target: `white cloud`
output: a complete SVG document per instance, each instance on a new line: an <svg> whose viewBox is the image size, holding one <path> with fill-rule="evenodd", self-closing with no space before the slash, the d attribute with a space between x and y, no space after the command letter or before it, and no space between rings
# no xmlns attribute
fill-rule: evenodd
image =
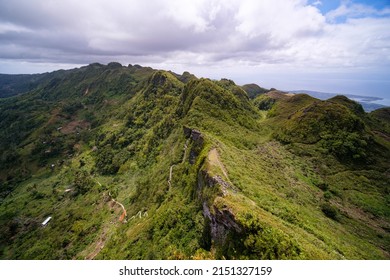
<svg viewBox="0 0 390 280"><path fill-rule="evenodd" d="M314 33L321 31L325 22L324 18L315 7L303 5L304 1L295 0L293 1L271 0L259 1L245 0L239 2L238 11L236 15L236 18L238 22L237 30L250 37L255 37L261 34L269 34L271 38L279 42L287 42L292 38Z"/></svg>
<svg viewBox="0 0 390 280"><path fill-rule="evenodd" d="M316 1L311 4L314 6L322 6L322 2L319 0Z"/></svg>
<svg viewBox="0 0 390 280"><path fill-rule="evenodd" d="M341 5L336 9L331 11L326 14L327 19L331 22L336 22L340 18L358 18L365 17L386 16L390 16L390 8L385 8L381 10L376 9L370 6L362 4L357 4L350 1L343 1Z"/></svg>
<svg viewBox="0 0 390 280"><path fill-rule="evenodd" d="M221 2L217 0L201 0L197 1L185 0L177 1L166 1L165 7L167 8L163 12L167 18L172 19L180 27L186 29L193 29L196 33L200 33L208 31L213 28L212 24L221 8Z"/></svg>
<svg viewBox="0 0 390 280"><path fill-rule="evenodd" d="M344 2L339 8L324 15L314 6L321 4L320 0L309 6L307 0L224 0L151 0L147 1L127 0L92 0L42 1L15 0L11 1L0 1L0 59L18 59L22 61L46 61L64 63L87 63L95 60L105 62L110 60L167 63L187 65L211 65L217 63L221 65L274 65L316 68L364 67L390 64L390 32L387 28L390 24L389 9L377 10L367 6ZM347 21L336 23L339 17L348 17Z"/></svg>

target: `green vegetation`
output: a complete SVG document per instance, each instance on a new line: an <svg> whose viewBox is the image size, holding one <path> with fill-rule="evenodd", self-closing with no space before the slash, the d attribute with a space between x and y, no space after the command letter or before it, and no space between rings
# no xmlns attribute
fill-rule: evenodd
<svg viewBox="0 0 390 280"><path fill-rule="evenodd" d="M81 68L32 76L8 77L2 84L12 96L0 100L0 259L390 259L390 188L389 181L390 136L389 109L385 108L366 114L358 104L342 96L323 101L301 94L291 95L275 90L266 90L254 85L237 86L233 81L225 79L218 81L199 79L187 72L180 74L133 65L123 66L118 63L103 65L95 63ZM40 224L49 216L53 217L45 227Z"/></svg>
<svg viewBox="0 0 390 280"><path fill-rule="evenodd" d="M266 89L261 87L256 84L246 84L241 87L248 95L249 98L253 99L260 95L266 93L270 91Z"/></svg>

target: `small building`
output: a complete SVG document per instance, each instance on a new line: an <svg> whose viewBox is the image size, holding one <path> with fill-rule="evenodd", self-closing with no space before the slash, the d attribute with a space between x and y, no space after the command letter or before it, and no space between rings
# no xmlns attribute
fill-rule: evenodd
<svg viewBox="0 0 390 280"><path fill-rule="evenodd" d="M43 227L47 225L48 223L52 218L51 216L47 217L42 223L42 225Z"/></svg>

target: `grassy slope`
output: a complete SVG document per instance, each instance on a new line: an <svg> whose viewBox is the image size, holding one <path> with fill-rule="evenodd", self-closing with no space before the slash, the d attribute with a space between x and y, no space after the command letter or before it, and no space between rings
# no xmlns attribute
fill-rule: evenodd
<svg viewBox="0 0 390 280"><path fill-rule="evenodd" d="M233 185L240 189L241 193L231 193L226 197L218 199L218 203L234 209L238 217L246 213L257 214L264 228L270 227L282 230L280 234L288 240L294 240L298 246L301 253L297 256L290 255L287 257L320 258L346 258L350 259L371 258L388 258L389 246L389 238L388 177L369 165L355 166L341 163L333 156L324 156L320 146L294 142L285 147L272 140L269 134L269 127L294 127L288 117L303 108L318 101L306 96L295 96L291 98L280 97L280 101L268 115L274 116L262 121L261 116L248 119L248 123L258 123L248 128L241 126L226 127L222 125L218 126L218 121L213 120L201 128L214 136L223 161L229 174L229 179ZM337 212L337 218L331 219L324 214L323 205L329 205ZM215 135L215 131L223 131L223 138ZM208 112L213 109L205 106L203 112ZM383 161L382 171L389 167ZM348 109L341 107L342 113ZM323 191L318 187L325 186ZM284 257L282 253L278 257ZM295 120L293 115L290 119Z"/></svg>
<svg viewBox="0 0 390 280"><path fill-rule="evenodd" d="M21 143L20 162L34 175L21 182L3 179L3 184L15 190L3 199L0 206L2 235L1 258L56 259L81 258L112 259L227 258L384 259L389 258L389 200L386 155L383 145L375 145L374 153L385 153L375 164L344 162L332 154L325 153L321 140L305 141L311 138L288 134L286 127L294 127L302 115L302 110L318 101L305 96L287 98L274 91L259 97L265 100L270 97L276 101L266 103L271 111L261 111L252 105L245 92L229 80L215 81L191 78L184 84L171 73L136 67L127 68L112 64L106 67L95 65L68 74L73 77L52 83L49 91L66 105L80 99L85 106L76 106L75 112L68 118L63 114L65 106L50 98L44 90L34 92L51 110L42 110L39 114L46 114L39 129L29 133L28 141ZM205 200L213 209L230 212L241 229L241 234L229 229L224 243L220 244L211 240L202 206ZM65 147L72 147L72 155L52 171L47 167L67 156L68 150L49 156L39 149L41 155L45 155L43 166L39 166L40 156L29 155L46 129L51 139L62 137ZM70 122L84 119L92 112L94 117L91 121L91 130L80 128L81 138L56 132L58 126L65 126ZM206 173L211 177L219 176L232 187L227 189L218 184L199 188L200 176ZM199 130L205 139L203 145L187 139L183 132L183 126ZM118 220L122 210L110 199L109 194L125 205L129 222L122 224ZM351 114L352 118L362 118L348 110L343 99L337 105L341 112ZM283 145L274 139L276 128L290 143ZM38 225L50 214L54 217L45 229ZM168 185L169 171L172 164L172 184ZM375 115L362 121L376 123ZM196 150L196 156L193 165L188 160ZM381 142L386 142L381 135L375 135ZM256 106L263 101L253 100ZM327 212L324 206L334 209ZM361 132L370 133L366 127ZM70 187L72 192L63 192ZM188 147L184 154L185 143Z"/></svg>

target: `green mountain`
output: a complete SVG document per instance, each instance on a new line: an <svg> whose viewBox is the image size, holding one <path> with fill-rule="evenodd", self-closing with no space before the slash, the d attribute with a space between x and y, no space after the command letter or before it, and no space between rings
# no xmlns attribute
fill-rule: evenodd
<svg viewBox="0 0 390 280"><path fill-rule="evenodd" d="M250 98L252 99L258 96L259 95L269 92L271 90L268 90L257 85L258 84L247 84L242 86L241 88L245 91L246 91L249 97Z"/></svg>
<svg viewBox="0 0 390 280"><path fill-rule="evenodd" d="M7 88L6 98L0 99L0 259L390 259L390 109L386 108L367 113L355 102L341 96L322 101L303 94L287 94L273 89L259 92L257 86L239 86L227 79L216 81L197 77L187 72L180 74L133 65L123 66L118 63L103 65L95 63L81 68L37 75L7 76L7 83L0 76L0 88Z"/></svg>

